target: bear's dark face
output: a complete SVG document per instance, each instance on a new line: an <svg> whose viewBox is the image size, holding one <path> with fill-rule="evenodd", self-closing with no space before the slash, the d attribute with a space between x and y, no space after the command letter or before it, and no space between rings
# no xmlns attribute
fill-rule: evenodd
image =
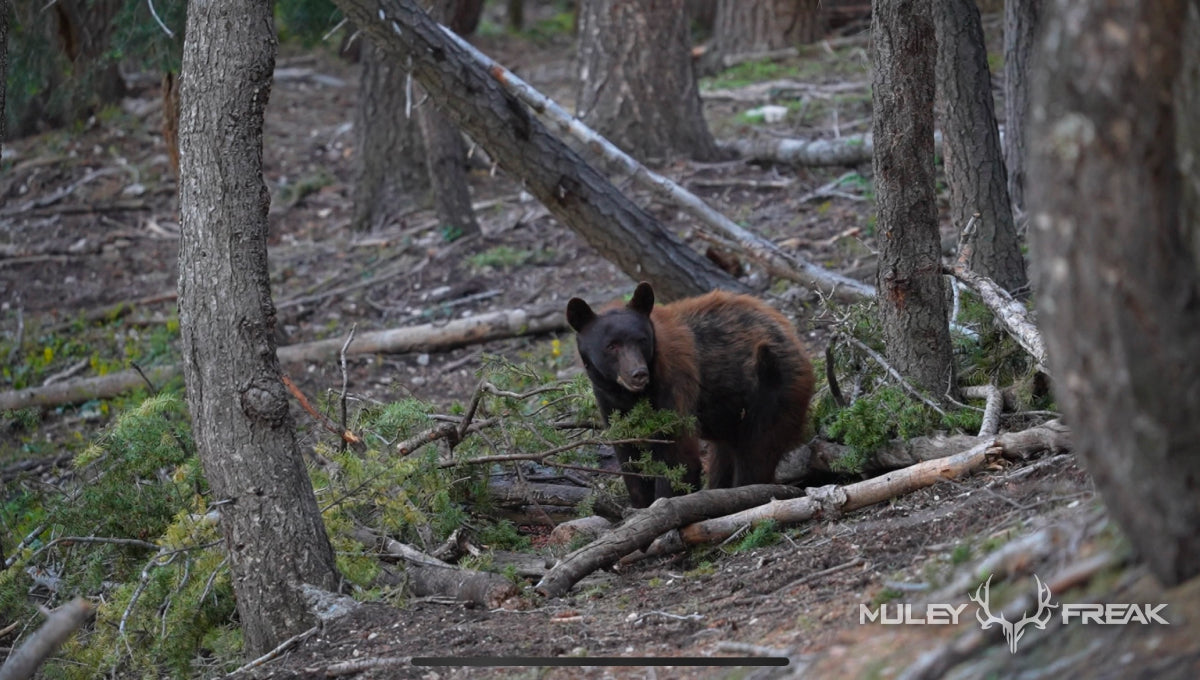
<svg viewBox="0 0 1200 680"><path fill-rule="evenodd" d="M651 380L651 369L654 359L654 329L649 316L655 302L649 284L641 283L627 307L609 310L597 315L586 302L579 298L569 300L567 311L568 322L577 333L577 344L588 375L598 392L612 392L619 388L633 394L639 394L646 390Z"/></svg>

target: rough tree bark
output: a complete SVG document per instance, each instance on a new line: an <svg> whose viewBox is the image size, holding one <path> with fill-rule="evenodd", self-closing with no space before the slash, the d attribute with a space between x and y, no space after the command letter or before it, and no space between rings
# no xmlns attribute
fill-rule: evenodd
<svg viewBox="0 0 1200 680"><path fill-rule="evenodd" d="M438 106L428 103L417 111L426 152L426 165L436 211L440 219L443 235L450 240L480 233L480 228L472 210L470 188L467 171L466 148L458 127L444 115ZM476 30L481 16L483 0L436 0L430 9L431 16L465 38Z"/></svg>
<svg viewBox="0 0 1200 680"><path fill-rule="evenodd" d="M424 144L415 114L411 107L415 106L403 62L383 53L368 41L363 41L361 57L362 69L355 123L357 147L355 166L353 230L370 231L383 226L405 204L423 204L427 201L431 185L425 161Z"/></svg>
<svg viewBox="0 0 1200 680"><path fill-rule="evenodd" d="M940 260L940 242L934 184L934 145L933 124L935 36L931 13L933 0L875 0L872 5L872 25L874 174L878 208L879 260L877 283L881 322L889 361L915 384L938 398L955 386L945 287Z"/></svg>
<svg viewBox="0 0 1200 680"><path fill-rule="evenodd" d="M1026 210L1025 193L1025 169L1028 156L1026 145L1026 132L1029 115L1029 90L1030 68L1043 0L1006 0L1004 6L1004 84L1005 116L1004 155L1008 176L1008 190L1016 224L1020 229L1024 228Z"/></svg>
<svg viewBox="0 0 1200 680"><path fill-rule="evenodd" d="M527 189L560 219L586 239L601 254L634 278L650 281L668 300L693 295L717 288L745 291L745 287L665 230L659 222L616 190L605 178L556 137L521 104L432 22L411 0L336 0L336 4L383 50L400 59L414 58L413 74L437 104L505 169L523 180Z"/></svg>
<svg viewBox="0 0 1200 680"><path fill-rule="evenodd" d="M200 0L189 5L182 71L179 309L187 395L199 455L215 501L221 502L221 520L247 652L257 656L314 624L300 589L303 583L335 591L339 582L334 557L295 439L286 390L281 382L274 335L274 307L270 296L267 254L269 192L263 181L262 156L263 115L273 75L276 37L269 4L255 0Z"/></svg>
<svg viewBox="0 0 1200 680"><path fill-rule="evenodd" d="M820 37L820 0L718 0L714 28L713 50L720 56L736 55L768 51L810 43Z"/></svg>
<svg viewBox="0 0 1200 680"><path fill-rule="evenodd" d="M934 16L937 38L936 78L944 138L944 160L950 199L950 217L954 226L962 230L977 213L970 268L976 272L988 277L1010 292L1016 292L1027 287L1026 270L1014 224L1007 186L1007 178L994 111L991 83L980 13L975 0L935 0Z"/></svg>
<svg viewBox="0 0 1200 680"><path fill-rule="evenodd" d="M11 10L9 0L0 0L0 152L7 135L6 87L7 81L7 55L8 47L9 17Z"/></svg>
<svg viewBox="0 0 1200 680"><path fill-rule="evenodd" d="M1048 0L1040 42L1042 63L1033 86L1029 197L1038 275L1040 318L1046 334L1059 402L1078 437L1078 453L1114 516L1151 570L1169 587L1200 573L1200 456L1195 455L1200 426L1200 259L1195 246L1200 226L1181 220L1183 189L1180 161L1195 167L1194 146L1179 156L1177 125L1193 126L1200 109L1176 112L1172 90L1195 85L1180 82L1182 41L1191 36L1184 29L1189 0L1112 0L1103 4Z"/></svg>
<svg viewBox="0 0 1200 680"><path fill-rule="evenodd" d="M580 7L579 92L577 103L579 118L628 153L644 161L683 154L701 161L716 158L717 147L704 119L690 53L689 23L683 0L585 0Z"/></svg>

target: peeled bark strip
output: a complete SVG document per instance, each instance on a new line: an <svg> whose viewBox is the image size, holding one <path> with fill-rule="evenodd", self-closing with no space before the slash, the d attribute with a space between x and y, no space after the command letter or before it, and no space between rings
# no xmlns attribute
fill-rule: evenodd
<svg viewBox="0 0 1200 680"><path fill-rule="evenodd" d="M803 492L793 487L778 485L749 485L731 489L711 489L676 497L660 499L648 508L639 512L622 525L594 542L567 555L546 574L536 586L538 591L550 597L558 597L565 594L580 580L598 568L613 564L625 555L650 545L657 536L671 529L711 517L725 515L743 508L756 506L775 498L791 498Z"/></svg>

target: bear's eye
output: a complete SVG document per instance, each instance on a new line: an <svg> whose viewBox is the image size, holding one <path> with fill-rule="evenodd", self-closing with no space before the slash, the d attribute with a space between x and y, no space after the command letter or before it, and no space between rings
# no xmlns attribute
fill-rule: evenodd
<svg viewBox="0 0 1200 680"><path fill-rule="evenodd" d="M615 352L617 349L618 345L616 342L612 342L607 345L606 349L610 352Z"/></svg>

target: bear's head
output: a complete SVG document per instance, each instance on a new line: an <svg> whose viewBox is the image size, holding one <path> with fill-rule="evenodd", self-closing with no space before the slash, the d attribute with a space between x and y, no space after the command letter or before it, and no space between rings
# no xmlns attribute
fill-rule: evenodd
<svg viewBox="0 0 1200 680"><path fill-rule="evenodd" d="M628 304L605 310L598 314L581 298L572 298L567 305L567 321L577 333L577 345L589 377L597 388L612 389L617 386L633 394L642 393L650 385L655 345L654 328L650 318L654 305L654 291L648 283L642 282L637 287Z"/></svg>

